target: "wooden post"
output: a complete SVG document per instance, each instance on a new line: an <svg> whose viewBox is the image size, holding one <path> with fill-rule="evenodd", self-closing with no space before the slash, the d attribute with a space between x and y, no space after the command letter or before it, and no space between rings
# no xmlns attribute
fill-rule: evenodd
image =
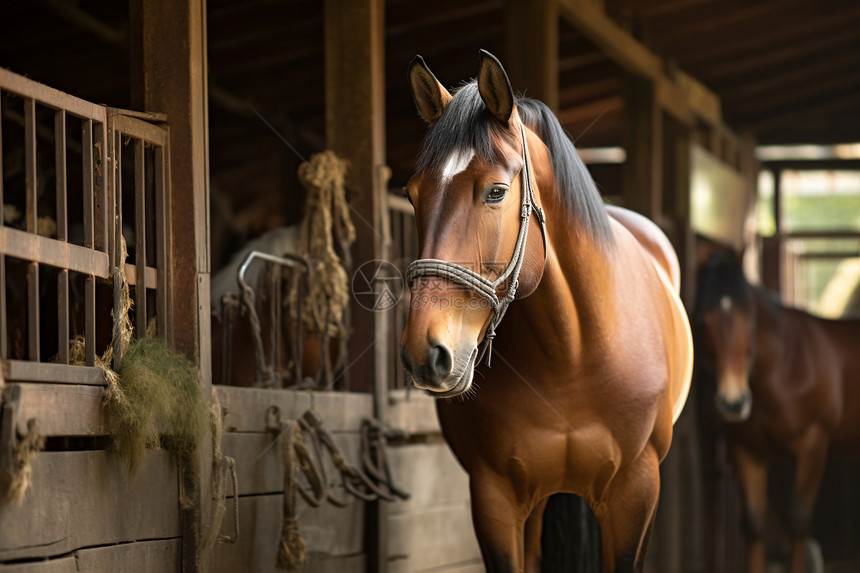
<svg viewBox="0 0 860 573"><path fill-rule="evenodd" d="M762 241L761 264L761 273L762 285L769 290L783 296L782 288L783 284L784 250L782 222L781 214L782 210L781 169L773 166L771 170L774 181L774 190L773 213L775 224L775 234L771 237L765 237Z"/></svg>
<svg viewBox="0 0 860 573"><path fill-rule="evenodd" d="M545 103L554 111L558 112L558 33L559 25L557 0L538 0L531 2L506 2L506 13L507 43L504 64L515 90L523 91L527 96L539 99Z"/></svg>
<svg viewBox="0 0 860 573"><path fill-rule="evenodd" d="M382 259L384 246L383 211L386 207L385 129L384 38L384 0L325 0L326 134L328 148L350 163L346 178L347 192L357 236L353 248L353 269L348 269L349 278L361 265ZM387 341L376 339L377 332L385 332L377 326L385 316L358 305L354 297L351 303L352 332L349 342L347 367L351 391L374 391L378 377L382 388L387 388L386 362L373 346L388 347ZM387 566L387 519L383 502L368 504L366 527L366 546L368 550L368 571L384 571Z"/></svg>
<svg viewBox="0 0 860 573"><path fill-rule="evenodd" d="M379 259L383 240L381 209L385 206L384 197L379 196L385 189L381 167L385 165L384 38L384 2L380 0L327 0L325 8L326 84L326 132L328 148L349 163L346 179L347 192L357 236L353 249L354 269L347 270L350 274L362 264ZM353 302L352 311L353 330L349 350L351 390L370 391L374 388L375 362L372 348L375 314Z"/></svg>
<svg viewBox="0 0 860 573"><path fill-rule="evenodd" d="M663 139L662 110L657 99L655 85L652 80L638 76L628 76L626 90L627 130L627 160L624 166L624 205L661 224L662 216L662 157Z"/></svg>
<svg viewBox="0 0 860 573"><path fill-rule="evenodd" d="M173 2L151 2L133 0L131 5L132 103L138 109L166 113L170 131L168 178L170 185L169 198L168 269L167 337L174 349L192 358L199 365L201 393L208 406L211 399L211 362L209 296L208 133L206 34L206 0L181 0ZM207 436L203 442L196 467L181 469L183 488L193 507L182 510L183 534L183 572L209 571L208 557L202 546L202 530L209 521L211 510L211 439Z"/></svg>
<svg viewBox="0 0 860 573"><path fill-rule="evenodd" d="M691 161L691 128L685 124L676 136L672 144L674 156L675 178L675 219L676 223L675 246L681 267L681 297L688 309L692 309L695 297L697 263L695 234L690 225Z"/></svg>

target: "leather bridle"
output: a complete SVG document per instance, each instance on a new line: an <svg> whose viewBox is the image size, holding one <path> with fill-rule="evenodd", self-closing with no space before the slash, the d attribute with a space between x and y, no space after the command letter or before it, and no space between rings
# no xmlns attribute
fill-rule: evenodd
<svg viewBox="0 0 860 573"><path fill-rule="evenodd" d="M494 311L483 339L479 346L475 366L487 355L487 366L491 365L492 341L496 334L495 330L503 318L511 302L515 299L519 276L525 257L530 218L534 211L542 236L546 258L546 241L545 216L542 208L537 205L535 201L525 130L521 123L522 152L523 168L521 172L521 215L519 231L511 260L503 273L496 279L492 281L465 267L448 261L437 259L419 259L408 265L406 278L410 288L416 277L429 276L440 277L470 289L488 301ZM507 279L510 279L507 292L500 298L496 291Z"/></svg>

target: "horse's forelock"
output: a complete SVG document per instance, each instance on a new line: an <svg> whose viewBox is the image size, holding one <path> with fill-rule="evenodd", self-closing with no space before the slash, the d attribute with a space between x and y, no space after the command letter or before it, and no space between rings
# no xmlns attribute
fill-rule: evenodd
<svg viewBox="0 0 860 573"><path fill-rule="evenodd" d="M431 126L423 142L417 166L418 171L429 171L440 176L451 156L472 156L491 163L501 161L517 141L515 135L492 118L482 100L475 80L462 86L454 92L453 98L438 121Z"/></svg>
<svg viewBox="0 0 860 573"><path fill-rule="evenodd" d="M742 269L735 259L733 255L715 255L708 260L702 270L699 280L699 286L696 306L697 314L707 312L720 306L726 296L735 304L746 307L752 304L752 296L751 287L745 277Z"/></svg>
<svg viewBox="0 0 860 573"><path fill-rule="evenodd" d="M476 82L472 80L456 90L451 101L438 121L431 126L423 142L417 168L418 172L427 171L441 177L450 158L471 155L491 163L505 161L514 150L519 153L519 131L502 125L491 116L481 98ZM572 217L576 217L599 246L613 245L613 237L602 199L587 169L576 152L573 144L552 111L540 101L528 98L518 98L515 103L522 123L537 134L548 148L562 205L568 210Z"/></svg>

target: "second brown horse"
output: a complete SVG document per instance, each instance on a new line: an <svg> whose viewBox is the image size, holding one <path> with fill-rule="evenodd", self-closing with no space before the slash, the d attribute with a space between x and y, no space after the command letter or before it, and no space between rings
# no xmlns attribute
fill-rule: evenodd
<svg viewBox="0 0 860 573"><path fill-rule="evenodd" d="M860 320L828 320L783 305L766 292L749 284L734 254L713 255L701 269L695 315L701 330L702 343L700 350L716 376L717 388L716 407L727 424L727 437L742 491L747 524L749 573L764 573L766 561L764 527L767 504L768 465L780 458L792 458L796 464L790 514L792 539L791 572L805 573L806 548L811 528L813 511L827 457L831 453L857 457L860 449Z"/></svg>

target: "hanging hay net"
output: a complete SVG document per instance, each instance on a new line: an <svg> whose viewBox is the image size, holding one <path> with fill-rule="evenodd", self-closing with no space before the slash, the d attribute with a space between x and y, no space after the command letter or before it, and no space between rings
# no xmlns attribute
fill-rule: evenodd
<svg viewBox="0 0 860 573"><path fill-rule="evenodd" d="M331 151L314 154L309 162L304 163L299 167L298 174L301 183L308 192L299 237L298 254L310 260L312 279L307 282L303 296L304 301L301 319L305 327L319 333L326 333L331 337L346 338L348 329L347 307L349 300L347 273L343 264L350 265L349 256L350 248L356 237L356 233L350 217L344 186L347 163ZM289 299L291 303L295 301L299 284L294 281ZM335 248L336 241L346 261L342 261ZM296 305L290 304L291 312L295 312Z"/></svg>
<svg viewBox="0 0 860 573"><path fill-rule="evenodd" d="M129 314L132 304L124 271L121 264L115 271L119 295L115 303L113 341L102 356L96 356L95 365L104 371L107 387L103 404L116 450L125 462L131 479L135 476L143 460L147 448L163 448L176 455L182 465L191 463L198 450L209 423L209 413L200 392L197 367L185 357L171 351L159 338L142 337L132 340L133 329ZM85 340L78 338L70 346L70 363L84 364ZM125 244L123 240L121 261L125 258ZM154 335L152 322L146 336ZM186 506L189 501L183 498L181 502ZM115 352L120 358L115 361Z"/></svg>

